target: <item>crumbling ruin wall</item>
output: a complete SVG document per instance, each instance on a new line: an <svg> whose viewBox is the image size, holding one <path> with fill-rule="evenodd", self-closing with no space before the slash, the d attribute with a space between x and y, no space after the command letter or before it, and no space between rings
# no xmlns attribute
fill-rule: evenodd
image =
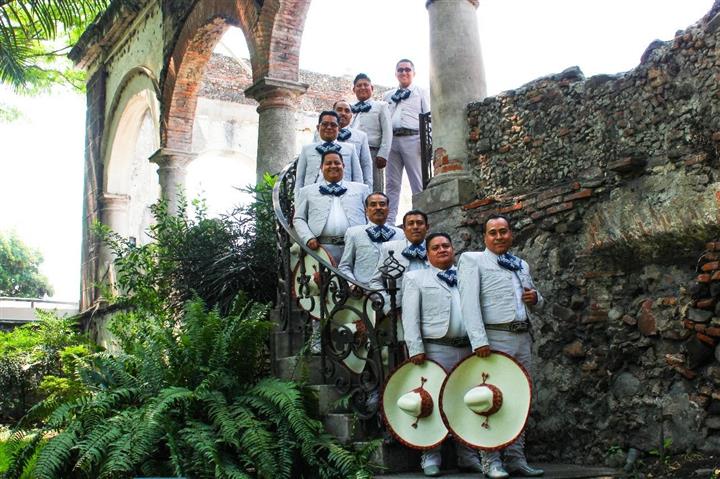
<svg viewBox="0 0 720 479"><path fill-rule="evenodd" d="M460 231L461 249L479 249L482 245L480 227L489 213L500 211L512 217L516 234L516 253L527 260L548 303L544 313L535 318L535 404L528 435L528 449L532 460L544 459L619 463L630 446L649 453L667 445L671 451L720 451L720 350L715 350L720 333L720 309L713 298L720 294L720 266L713 238L720 237L719 219L720 185L718 149L720 142L720 21L718 3L706 17L668 42L654 42L646 51L639 66L626 74L596 76L586 80L576 67L468 106L470 167L477 199L463 207ZM708 249L700 264L697 257Z"/></svg>

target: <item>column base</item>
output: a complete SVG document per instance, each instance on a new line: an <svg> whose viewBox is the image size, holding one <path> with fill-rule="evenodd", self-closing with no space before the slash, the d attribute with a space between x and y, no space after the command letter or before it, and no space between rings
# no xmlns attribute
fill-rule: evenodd
<svg viewBox="0 0 720 479"><path fill-rule="evenodd" d="M464 205L470 202L475 196L475 191L474 186L469 176L466 172L452 172L433 177L425 190L413 196L413 207L421 210L429 214L436 213L451 208Z"/></svg>

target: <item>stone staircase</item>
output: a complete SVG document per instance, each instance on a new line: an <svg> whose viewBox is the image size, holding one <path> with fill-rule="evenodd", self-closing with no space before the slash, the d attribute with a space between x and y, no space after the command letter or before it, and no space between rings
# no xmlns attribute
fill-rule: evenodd
<svg viewBox="0 0 720 479"><path fill-rule="evenodd" d="M272 318L276 325L272 340L273 368L276 376L297 381L305 385L311 413L321 419L327 431L339 440L342 444L361 447L382 435L370 424L360 419L350 411L342 396L334 384L328 384L323 376L323 361L321 356L310 355L304 343L304 324L307 316L301 309L295 308L291 310L289 323L285 329L281 329L278 309L273 311ZM375 452L372 461L377 467L377 478L411 479L424 477L419 469L420 453L403 446L393 440L385 440ZM561 464L537 464L546 471L545 479L606 479L623 476L619 471L607 468L578 466ZM459 473L455 468L455 459L452 445L445 445L443 451L443 462L446 466L446 472L442 477L451 478L463 478L478 477L477 474Z"/></svg>

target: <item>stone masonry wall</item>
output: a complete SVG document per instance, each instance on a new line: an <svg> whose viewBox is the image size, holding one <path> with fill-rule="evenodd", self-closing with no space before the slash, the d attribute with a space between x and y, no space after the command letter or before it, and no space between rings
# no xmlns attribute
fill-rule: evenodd
<svg viewBox="0 0 720 479"><path fill-rule="evenodd" d="M432 226L454 228L461 251L482 248L481 226L488 214L499 211L508 214L514 222L517 254L529 262L539 288L547 299L547 309L535 319L535 403L527 439L530 458L621 465L630 446L645 452L658 451L663 443L676 453L693 450L720 452L720 350L714 350L720 334L720 308L714 308L720 291L720 245L712 241L720 236L719 218L720 74L720 3L716 3L708 15L668 42L651 43L637 68L622 75L585 78L577 67L532 82L518 89L469 105L469 165L477 199L461 208L460 224Z"/></svg>

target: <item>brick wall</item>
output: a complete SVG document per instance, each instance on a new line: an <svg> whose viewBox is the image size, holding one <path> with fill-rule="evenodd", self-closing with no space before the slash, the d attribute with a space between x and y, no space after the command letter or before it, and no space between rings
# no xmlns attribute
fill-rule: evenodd
<svg viewBox="0 0 720 479"><path fill-rule="evenodd" d="M621 75L601 75L586 79L577 67L532 82L522 87L469 105L469 167L477 197L462 208L460 220L447 227L456 229L461 249L479 249L482 244L480 227L491 212L507 213L513 220L518 254L527 260L549 306L536 320L535 373L537 395L527 445L533 458L621 465L630 446L649 453L669 438L670 451L720 451L720 348L720 310L715 308L720 288L720 249L712 239L720 236L720 187L718 147L720 143L720 19L714 16L720 9L717 2L707 16L669 41L651 43L636 69Z"/></svg>

